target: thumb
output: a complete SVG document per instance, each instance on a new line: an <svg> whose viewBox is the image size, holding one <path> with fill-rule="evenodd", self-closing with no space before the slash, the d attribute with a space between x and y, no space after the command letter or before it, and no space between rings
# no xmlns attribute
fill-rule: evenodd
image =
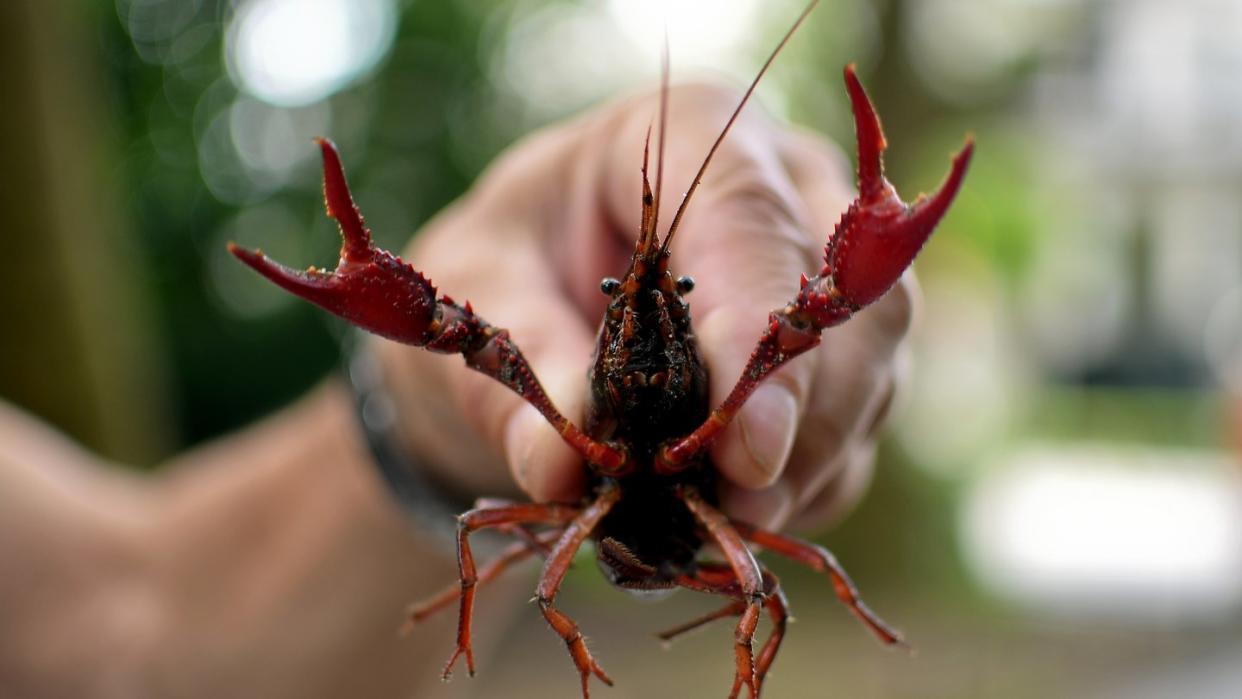
<svg viewBox="0 0 1242 699"><path fill-rule="evenodd" d="M817 254L791 183L779 169L752 162L729 173L709 187L706 183L696 211L689 212L674 244L674 266L696 278L695 297L691 299L701 352L710 372L710 395L713 406L722 402L736 383L768 321L768 313L787 304L796 292L800 274L813 268ZM747 488L763 488L775 482L786 465L809 392L814 362L794 361L779 369L761 384L710 450L718 468L730 481Z"/></svg>

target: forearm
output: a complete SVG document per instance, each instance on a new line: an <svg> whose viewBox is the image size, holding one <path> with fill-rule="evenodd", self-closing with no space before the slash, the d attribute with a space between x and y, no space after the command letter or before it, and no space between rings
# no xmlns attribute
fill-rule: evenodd
<svg viewBox="0 0 1242 699"><path fill-rule="evenodd" d="M187 455L171 464L160 494L161 519L168 534L160 543L157 573L167 592L165 642L173 646L173 658L190 658L205 652L218 660L200 665L197 678L178 667L173 690L209 696L233 695L242 690L262 696L328 696L365 687L364 695L391 693L412 675L435 675L431 668L416 673L412 666L428 655L418 642L397 643L395 634L406 603L453 580L455 568L446 543L419 537L382 488L356 428L347 395L333 382L280 414L244 432Z"/></svg>
<svg viewBox="0 0 1242 699"><path fill-rule="evenodd" d="M46 426L0 402L0 686L0 694L16 696L84 696L86 688L101 688L114 682L117 661L125 663L147 615L131 600L149 551L150 501L139 480L92 457Z"/></svg>
<svg viewBox="0 0 1242 699"><path fill-rule="evenodd" d="M9 455L1 477L12 481L0 493L0 551L6 561L19 561L25 575L0 582L7 638L15 645L0 656L0 679L23 680L37 694L156 696L380 696L409 694L413 678L434 678L451 633L451 614L424 627L404 643L395 637L406 604L454 580L453 555L446 542L420 537L385 492L358 437L347 394L333 382L270 419L176 459L155 482L119 476L114 488L96 489L75 481L100 478L98 468L84 463L73 479L28 461L37 449Z"/></svg>

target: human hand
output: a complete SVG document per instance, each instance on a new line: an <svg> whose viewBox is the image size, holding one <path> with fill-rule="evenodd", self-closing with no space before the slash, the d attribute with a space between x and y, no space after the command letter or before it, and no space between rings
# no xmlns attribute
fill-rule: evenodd
<svg viewBox="0 0 1242 699"><path fill-rule="evenodd" d="M507 327L558 408L581 426L588 393L586 376L606 298L599 290L599 280L625 270L639 227L643 138L658 109L655 94L616 103L534 135L503 154L467 196L444 212L416 238L405 256L451 297L470 300L478 313L497 327ZM821 138L782 126L750 107L740 118L713 161L672 245L671 269L698 282L689 299L699 346L710 373L710 404L717 405L734 385L773 309L786 305L796 292L800 274L819 270L824 243L852 197L847 159ZM764 527L815 526L835 517L859 498L870 474L877 428L890 402L912 311L913 285L908 274L888 295L842 326L826 331L822 344L768 378L710 450L724 481L724 509L734 516ZM536 411L503 386L449 358L377 340L407 445L439 478L481 495L512 493L514 482L535 500L573 500L582 494L586 474L579 458ZM665 230L683 192L739 97L731 91L695 84L671 88L665 190L661 206Z"/></svg>

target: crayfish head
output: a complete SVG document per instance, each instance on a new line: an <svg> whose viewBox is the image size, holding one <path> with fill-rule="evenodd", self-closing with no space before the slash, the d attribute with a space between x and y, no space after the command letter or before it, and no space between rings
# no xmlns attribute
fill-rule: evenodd
<svg viewBox="0 0 1242 699"><path fill-rule="evenodd" d="M604 279L600 288L609 296L591 372L591 413L588 430L596 438L626 442L633 455L640 460L662 440L685 433L706 417L706 374L692 331L689 307L683 295L694 285L688 278L675 278L669 271L666 253L651 261L638 254L622 279Z"/></svg>

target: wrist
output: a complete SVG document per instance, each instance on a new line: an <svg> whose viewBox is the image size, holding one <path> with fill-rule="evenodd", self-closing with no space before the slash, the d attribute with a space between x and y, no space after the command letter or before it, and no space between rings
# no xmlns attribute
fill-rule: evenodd
<svg viewBox="0 0 1242 699"><path fill-rule="evenodd" d="M374 358L370 369L392 408L394 422L393 441L402 452L411 456L429 477L471 501L478 496L524 498L514 481L504 453L503 433L485 430L478 419L468 419L495 407L492 403L504 389L498 388L490 378L464 367L460 356L443 355L385 340L358 335L355 349Z"/></svg>
<svg viewBox="0 0 1242 699"><path fill-rule="evenodd" d="M400 428L397 399L385 388L385 378L379 358L370 351L368 342L359 340L348 354L346 374L351 391L356 424L365 449L391 497L418 526L442 538L451 539L455 534L456 516L472 507L474 497L458 484L444 478L409 446Z"/></svg>

